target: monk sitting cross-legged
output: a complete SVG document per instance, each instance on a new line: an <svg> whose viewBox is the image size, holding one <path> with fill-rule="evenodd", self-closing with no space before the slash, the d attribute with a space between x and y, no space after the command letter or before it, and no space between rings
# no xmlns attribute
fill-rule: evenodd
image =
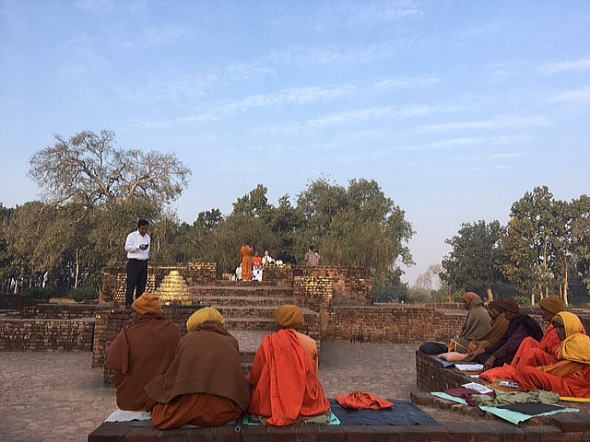
<svg viewBox="0 0 590 442"><path fill-rule="evenodd" d="M161 430L176 428L188 424L203 426L219 426L239 418L248 406L250 398L249 386L241 368L238 342L224 327L224 318L215 308L207 307L196 311L187 321L187 334L182 338L173 361L165 374L157 377L145 387L148 398L153 406L152 413L152 421L155 427Z"/></svg>
<svg viewBox="0 0 590 442"><path fill-rule="evenodd" d="M475 292L468 292L462 295L464 305L468 312L465 322L458 336L452 339L449 347L449 351L455 351L461 353L467 353L469 344L473 341L481 339L487 335L491 329L491 317L483 306L482 300Z"/></svg>
<svg viewBox="0 0 590 442"><path fill-rule="evenodd" d="M465 360L473 360L484 365L485 370L511 363L514 356L524 338L531 336L536 339L541 339L543 334L537 322L529 316L525 314L520 314L520 310L518 304L512 299L503 299L498 301L499 308L504 312L506 317L510 322L505 334L493 344L478 352L469 353Z"/></svg>
<svg viewBox="0 0 590 442"><path fill-rule="evenodd" d="M275 311L275 318L280 330L264 338L256 354L249 378L253 388L249 413L260 417L265 424L273 426L287 426L299 421L314 418L314 422L322 422L327 423L329 419L330 405L324 394L317 372L317 346L313 339L296 331L295 328L303 326L304 321L303 314L296 305L284 305Z"/></svg>
<svg viewBox="0 0 590 442"><path fill-rule="evenodd" d="M158 297L149 293L145 293L133 302L132 306L134 318L134 324L125 328L118 334L109 347L106 363L107 367L114 370L114 383L117 389L116 398L117 405L120 409L136 411L145 409L146 396L144 390L145 385L155 377L165 372L174 357L181 336L178 326L165 319Z"/></svg>
<svg viewBox="0 0 590 442"><path fill-rule="evenodd" d="M543 337L539 342L530 337L525 338L521 344L511 364L516 368L530 365L534 366L539 365L545 365L557 362L557 355L562 341L558 337L556 329L552 323L552 318L559 313L565 310L565 304L558 296L548 296L540 301L540 308L541 306L543 320L549 322Z"/></svg>
<svg viewBox="0 0 590 442"><path fill-rule="evenodd" d="M558 354L558 362L551 364L537 367L527 366L516 369L513 379L518 382L521 390L544 390L556 392L561 396L580 398L590 398L590 338L583 333L583 327L579 318L575 314L567 312L560 312L553 318L552 322L556 329L561 342Z"/></svg>

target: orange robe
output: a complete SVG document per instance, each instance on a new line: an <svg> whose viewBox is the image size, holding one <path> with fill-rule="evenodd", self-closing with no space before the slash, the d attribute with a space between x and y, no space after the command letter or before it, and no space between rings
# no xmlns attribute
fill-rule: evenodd
<svg viewBox="0 0 590 442"><path fill-rule="evenodd" d="M252 259L253 249L246 245L245 245L240 248L241 261L242 271L242 280L246 281L250 281L252 278Z"/></svg>
<svg viewBox="0 0 590 442"><path fill-rule="evenodd" d="M206 393L197 393L178 396L169 403L161 404L156 405L152 410L151 418L154 426L160 430L165 430L180 427L187 424L202 426L220 426L237 419L242 415L242 410L230 399Z"/></svg>
<svg viewBox="0 0 590 442"><path fill-rule="evenodd" d="M317 374L317 362L312 359L308 352L313 351L308 339L303 341L307 351L305 350L298 333L292 329L283 329L264 338L257 352L249 378L253 388L251 401L248 412L260 416L269 417L266 423L273 426L284 426L294 424L298 419L316 416L327 413L330 409L330 405L325 395Z"/></svg>
<svg viewBox="0 0 590 442"><path fill-rule="evenodd" d="M555 392L562 396L581 398L590 398L590 366L585 364L580 364L577 370L567 376L558 376L547 372L541 367L525 367L519 370L515 373L514 380L519 383L521 390L543 390Z"/></svg>

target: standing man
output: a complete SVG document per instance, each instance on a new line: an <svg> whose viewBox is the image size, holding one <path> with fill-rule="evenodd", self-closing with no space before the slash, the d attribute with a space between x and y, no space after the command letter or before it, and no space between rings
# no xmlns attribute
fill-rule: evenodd
<svg viewBox="0 0 590 442"><path fill-rule="evenodd" d="M148 233L149 222L143 218L138 221L138 229L127 236L125 246L127 253L128 262L126 267L127 275L126 298L126 308L130 308L134 300L134 290L137 298L141 296L145 289L147 281L147 274L149 255L149 250L151 239Z"/></svg>
<svg viewBox="0 0 590 442"><path fill-rule="evenodd" d="M315 250L314 246L310 246L309 249L305 255L305 259L307 267L308 266L318 266L320 257L318 253Z"/></svg>

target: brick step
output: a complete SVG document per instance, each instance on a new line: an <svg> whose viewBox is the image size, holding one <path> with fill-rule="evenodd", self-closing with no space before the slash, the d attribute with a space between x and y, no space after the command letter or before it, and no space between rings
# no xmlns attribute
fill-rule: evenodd
<svg viewBox="0 0 590 442"><path fill-rule="evenodd" d="M241 355L242 354L255 353L259 346L263 338L267 335L273 332L275 330L245 330L235 329L229 328L230 326L226 324L228 327L228 332L238 340Z"/></svg>
<svg viewBox="0 0 590 442"><path fill-rule="evenodd" d="M278 307L280 305L293 303L293 297L273 296L225 296L201 296L192 300L197 303L209 305L216 307L229 306L241 307L272 306Z"/></svg>
<svg viewBox="0 0 590 442"><path fill-rule="evenodd" d="M201 286L195 285L189 286L189 290L195 299L204 296L256 296L269 297L274 296L293 297L293 290L290 288L271 286L265 285L249 284L245 286L226 287L220 286Z"/></svg>
<svg viewBox="0 0 590 442"><path fill-rule="evenodd" d="M225 323L226 327L231 330L254 330L265 331L271 332L276 328L275 323L274 317L225 317Z"/></svg>
<svg viewBox="0 0 590 442"><path fill-rule="evenodd" d="M274 321L274 314L277 308L277 305L271 305L235 306L234 305L228 306L221 306L211 305L216 308L217 308L224 317L227 318L239 317L244 318L272 318Z"/></svg>

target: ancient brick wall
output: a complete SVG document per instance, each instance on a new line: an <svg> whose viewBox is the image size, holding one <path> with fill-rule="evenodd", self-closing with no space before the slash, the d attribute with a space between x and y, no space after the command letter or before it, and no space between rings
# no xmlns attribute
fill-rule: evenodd
<svg viewBox="0 0 590 442"><path fill-rule="evenodd" d="M298 266L293 269L293 277L314 277L329 278L332 282L332 301L334 305L368 305L373 303L373 278L369 270L363 267L314 266Z"/></svg>
<svg viewBox="0 0 590 442"><path fill-rule="evenodd" d="M7 351L91 351L93 343L94 323L94 318L78 319L15 319L0 319L0 350Z"/></svg>
<svg viewBox="0 0 590 442"><path fill-rule="evenodd" d="M272 264L270 265L265 265L263 269L263 280L265 284L273 284L291 286L293 279L293 269L292 265L288 264Z"/></svg>
<svg viewBox="0 0 590 442"><path fill-rule="evenodd" d="M204 284L214 282L218 276L216 263L208 263L190 262L186 264L172 265L160 265L150 263L148 267L148 275L146 291L155 291L165 276L173 270L177 270L186 281L189 286L192 284ZM99 296L100 303L105 304L112 304L115 306L121 306L125 304L126 272L125 265L112 266L105 267L102 272L102 284Z"/></svg>
<svg viewBox="0 0 590 442"><path fill-rule="evenodd" d="M293 298L296 305L307 308L320 314L318 318L320 330L320 333L323 337L329 326L330 317L330 313L332 309L332 286L333 282L331 278L327 277L301 276L295 276L293 280Z"/></svg>
<svg viewBox="0 0 590 442"><path fill-rule="evenodd" d="M26 307L22 311L8 312L5 317L25 319L66 319L89 318L94 318L97 311L106 309L109 307L103 305L89 304L35 304L37 305Z"/></svg>
<svg viewBox="0 0 590 442"><path fill-rule="evenodd" d="M334 306L329 319L329 326L326 330L322 329L322 337L327 338L340 339L363 342L421 343L427 341L447 341L459 332L465 320L466 311L446 311L423 305L384 304L369 306Z"/></svg>
<svg viewBox="0 0 590 442"><path fill-rule="evenodd" d="M19 310L29 306L35 305L36 301L28 297L22 295L5 293L0 293L0 310Z"/></svg>

